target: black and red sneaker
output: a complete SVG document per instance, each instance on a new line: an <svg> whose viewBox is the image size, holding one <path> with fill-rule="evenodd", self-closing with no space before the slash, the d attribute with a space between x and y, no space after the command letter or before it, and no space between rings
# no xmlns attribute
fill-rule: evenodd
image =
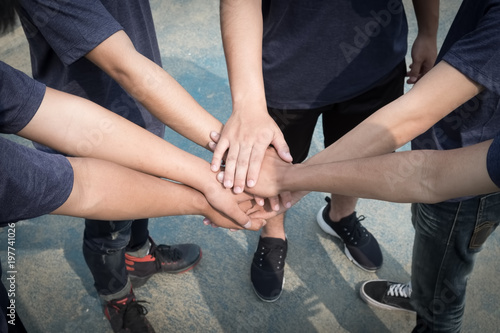
<svg viewBox="0 0 500 333"><path fill-rule="evenodd" d="M157 273L165 273L176 274L185 272L196 266L201 259L202 255L201 249L198 245L192 244L164 245L156 245L150 237L149 239L151 245L149 254L142 258L136 257L126 253L125 258L126 267L130 277L131 282L134 288L144 285L151 276Z"/></svg>
<svg viewBox="0 0 500 333"><path fill-rule="evenodd" d="M126 297L120 300L114 300L107 302L104 306L104 313L111 325L114 333L154 333L155 331L146 317L147 310L141 303L144 301L137 301L132 291Z"/></svg>

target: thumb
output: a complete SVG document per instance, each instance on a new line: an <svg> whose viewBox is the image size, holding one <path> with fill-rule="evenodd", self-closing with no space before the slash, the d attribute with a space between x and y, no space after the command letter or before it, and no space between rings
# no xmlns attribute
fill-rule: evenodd
<svg viewBox="0 0 500 333"><path fill-rule="evenodd" d="M279 136L281 137L276 137L271 143L271 144L275 149L280 157L280 158L286 162L292 162L293 158L290 153L290 150L283 136Z"/></svg>

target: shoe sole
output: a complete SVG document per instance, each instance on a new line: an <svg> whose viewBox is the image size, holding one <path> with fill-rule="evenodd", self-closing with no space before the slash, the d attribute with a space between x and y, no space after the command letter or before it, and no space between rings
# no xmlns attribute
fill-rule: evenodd
<svg viewBox="0 0 500 333"><path fill-rule="evenodd" d="M384 280L370 280L372 281L368 281L364 282L360 289L360 296L368 305L386 310L394 311L398 311L410 313L415 314L416 312L417 311L408 310L403 308L399 308L381 303L374 300L370 297L364 293L364 286L368 283L374 281L386 281Z"/></svg>
<svg viewBox="0 0 500 333"><path fill-rule="evenodd" d="M316 219L319 226L324 232L341 240L344 246L344 252L348 259L354 264L361 269L367 272L373 273L377 271L377 269L371 269L364 267L357 262L352 256L347 246L341 237L325 222L322 215L324 210L326 207L326 205L319 210Z"/></svg>
<svg viewBox="0 0 500 333"><path fill-rule="evenodd" d="M201 261L202 257L202 252L200 248L200 255L196 261L190 266L181 270L175 271L156 272L148 276L142 277L135 276L129 273L129 275L133 288L135 289L143 286L153 275L158 274L181 274L187 272L191 270Z"/></svg>
<svg viewBox="0 0 500 333"><path fill-rule="evenodd" d="M260 300L265 302L270 303L277 301L280 297L283 291L283 289L285 282L285 277L283 277L283 279L282 288L280 293L276 298L270 299L263 298L257 291L253 285L252 283L252 287L256 295Z"/></svg>

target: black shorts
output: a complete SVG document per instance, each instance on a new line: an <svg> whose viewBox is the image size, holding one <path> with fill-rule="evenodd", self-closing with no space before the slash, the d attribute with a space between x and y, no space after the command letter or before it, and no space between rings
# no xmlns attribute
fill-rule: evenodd
<svg viewBox="0 0 500 333"><path fill-rule="evenodd" d="M352 99L342 102L314 109L304 110L287 110L268 108L269 113L276 122L284 134L285 139L289 146L291 154L295 163L299 163L303 161L307 158L314 130L319 116L322 115L324 140L325 147L329 146L364 120L376 111L404 94L404 79L406 75L406 65L404 61L397 66L373 88Z"/></svg>

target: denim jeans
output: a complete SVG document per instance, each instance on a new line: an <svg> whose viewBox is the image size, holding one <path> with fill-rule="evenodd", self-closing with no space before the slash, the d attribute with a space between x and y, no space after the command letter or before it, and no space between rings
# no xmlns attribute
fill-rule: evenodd
<svg viewBox="0 0 500 333"><path fill-rule="evenodd" d="M111 221L85 220L85 226L83 246L83 252L85 260L94 278L94 285L100 295L110 295L115 294L123 290L127 284L128 280L128 274L125 263L125 251L133 251L143 246L148 239L148 219L141 219L143 220Z"/></svg>
<svg viewBox="0 0 500 333"><path fill-rule="evenodd" d="M485 241L498 225L500 220L500 193L495 193L458 202L445 202L437 204L412 204L412 220L415 230L411 281L412 285L411 301L417 313L417 324L413 332L460 332L465 304L467 280L474 267L476 256L481 250Z"/></svg>

